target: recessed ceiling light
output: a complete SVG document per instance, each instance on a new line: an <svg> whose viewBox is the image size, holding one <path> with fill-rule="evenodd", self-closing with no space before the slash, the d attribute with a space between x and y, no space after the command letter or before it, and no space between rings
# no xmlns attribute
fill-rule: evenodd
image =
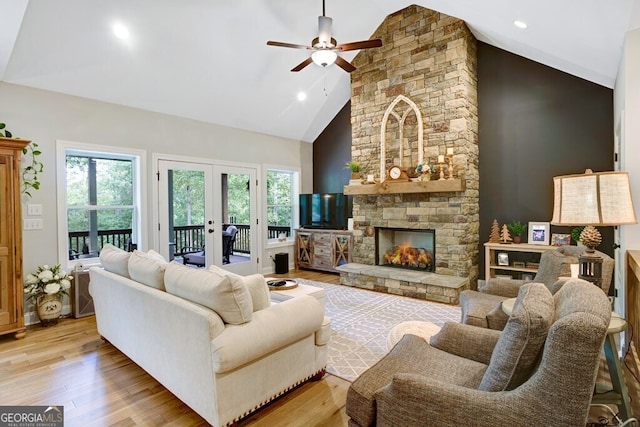
<svg viewBox="0 0 640 427"><path fill-rule="evenodd" d="M297 95L297 99L300 101L304 101L307 97L306 93L302 92L299 92Z"/></svg>
<svg viewBox="0 0 640 427"><path fill-rule="evenodd" d="M116 37L123 40L127 39L129 36L129 30L124 25L120 23L116 23L113 27L113 31Z"/></svg>
<svg viewBox="0 0 640 427"><path fill-rule="evenodd" d="M515 20L514 23L515 26L522 29L526 29L527 27L527 26L526 22L519 20Z"/></svg>

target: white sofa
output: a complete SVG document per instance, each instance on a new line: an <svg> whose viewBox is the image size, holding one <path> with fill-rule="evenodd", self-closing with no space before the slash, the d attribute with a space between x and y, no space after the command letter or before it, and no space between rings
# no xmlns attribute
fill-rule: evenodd
<svg viewBox="0 0 640 427"><path fill-rule="evenodd" d="M151 254L136 252L130 254L109 246L101 252L102 268L93 267L90 271L90 292L93 297L98 330L101 335L156 379L175 395L215 427L231 424L297 385L311 378L320 379L325 371L330 327L320 303L312 296L303 296L275 304L269 302L268 288L261 275L243 277L217 271L198 270L175 263L169 264ZM217 307L216 312L206 305Z"/></svg>

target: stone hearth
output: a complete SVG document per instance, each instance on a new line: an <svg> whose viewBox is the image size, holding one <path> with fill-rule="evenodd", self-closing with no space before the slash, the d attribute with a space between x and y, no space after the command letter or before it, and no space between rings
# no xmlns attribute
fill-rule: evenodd
<svg viewBox="0 0 640 427"><path fill-rule="evenodd" d="M354 237L353 268L348 265L340 271L343 284L408 296L455 303L460 290L476 286L478 274L479 215L478 170L476 40L462 20L413 5L387 17L372 36L382 38L383 48L361 51L353 61L357 69L351 75L352 159L364 164L364 174L375 174L377 180L385 180L380 171L395 164L408 171L414 170L421 159L431 165L437 165L439 155L452 151L453 175L465 182L463 191L356 195L353 201ZM414 272L375 265L375 227L436 230L434 273ZM397 102L383 127L383 115L400 94L416 106L421 117L407 109L407 102ZM432 291L433 282L449 280L458 284ZM362 265L395 271L371 270L365 274ZM420 278L407 279L402 275L411 273L423 274ZM380 157L380 152L384 152L383 166Z"/></svg>

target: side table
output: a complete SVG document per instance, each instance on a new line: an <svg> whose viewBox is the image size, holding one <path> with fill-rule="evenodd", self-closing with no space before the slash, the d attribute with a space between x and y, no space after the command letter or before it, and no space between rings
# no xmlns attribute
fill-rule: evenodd
<svg viewBox="0 0 640 427"><path fill-rule="evenodd" d="M604 352L613 389L611 390L607 385L598 383L596 386L592 400L592 404L615 404L618 408L620 414L623 421L628 420L632 415L629 395L624 378L623 371L617 351L615 341L616 335L625 330L627 325L626 320L613 311L604 344ZM517 298L510 298L502 302L502 308L505 313L510 315Z"/></svg>

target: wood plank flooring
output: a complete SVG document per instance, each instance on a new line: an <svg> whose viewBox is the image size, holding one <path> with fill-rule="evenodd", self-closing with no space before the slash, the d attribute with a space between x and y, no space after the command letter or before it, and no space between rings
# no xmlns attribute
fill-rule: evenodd
<svg viewBox="0 0 640 427"><path fill-rule="evenodd" d="M46 329L38 325L30 326L25 340L15 340L12 335L0 336L0 405L64 405L66 426L205 426L209 424L113 346L101 340L96 330L94 316L80 319L62 319L58 325ZM285 426L289 427L326 426L347 426L345 403L349 382L327 374L320 382L307 382L239 422L238 426ZM339 275L295 270L285 275L269 275L280 277L294 277L339 284ZM626 376L634 414L640 415L640 386L627 370ZM637 353L633 352L626 359L627 368L636 373L640 372ZM597 420L598 410L591 419Z"/></svg>
<svg viewBox="0 0 640 427"><path fill-rule="evenodd" d="M178 399L143 370L110 344L103 342L97 332L94 315L80 319L61 319L58 325L46 328L36 325L28 327L26 339L16 340L10 335L0 337L0 405L63 405L65 410L65 426L208 426L207 422ZM240 422L238 426L346 426L345 402L349 382L327 374L321 381L305 383ZM272 275L279 277L297 277L337 284L340 276L309 271L293 271L286 275Z"/></svg>

